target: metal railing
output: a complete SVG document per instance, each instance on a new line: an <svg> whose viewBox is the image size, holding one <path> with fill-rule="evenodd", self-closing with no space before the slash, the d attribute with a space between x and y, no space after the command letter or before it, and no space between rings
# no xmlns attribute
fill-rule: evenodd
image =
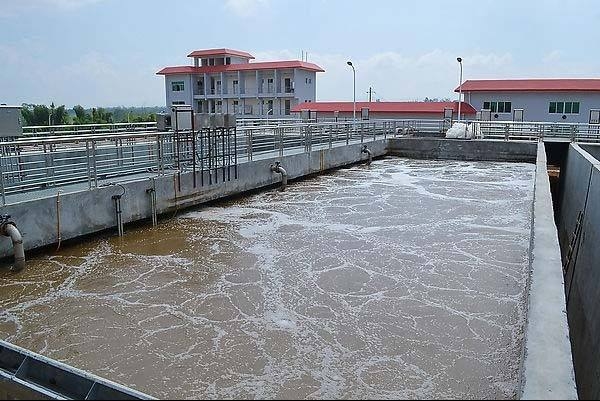
<svg viewBox="0 0 600 401"><path fill-rule="evenodd" d="M0 143L0 192L2 204L7 204L7 196L26 193L28 199L38 197L53 188L59 189L72 184L80 184L76 189L95 188L117 181L159 176L193 169L193 163L181 163L177 156L177 143L174 131L157 132L155 123L147 124L135 124L133 129L151 128L144 132L110 132L110 130L127 129L127 124L90 125L87 130L79 126L76 130L57 132L55 136L48 132L42 137L24 137ZM205 166L196 164L197 171L213 168L223 168L234 159L235 163L299 153L400 136L411 136L424 133L444 134L450 123L443 120L387 120L304 122L287 119L253 120L240 120L231 143L235 144L232 151L228 144L226 157L223 162L206 148L206 141L196 140L197 149L189 151L192 156L201 161L204 154L214 157L215 163ZM557 123L547 123L471 121L469 125L479 139L530 140L542 140L546 138L574 141L600 142L600 125ZM190 131L184 133L189 137Z"/></svg>
<svg viewBox="0 0 600 401"><path fill-rule="evenodd" d="M143 122L139 123L120 123L98 124L64 125L40 126L29 126L23 127L23 131L24 137L33 137L52 136L63 135L108 134L127 132L140 132L157 131L157 126L156 122Z"/></svg>
<svg viewBox="0 0 600 401"><path fill-rule="evenodd" d="M489 121L471 121L470 126L475 138L480 139L526 140L537 141L547 139L552 139L573 142L600 142L600 124L568 123L535 122Z"/></svg>
<svg viewBox="0 0 600 401"><path fill-rule="evenodd" d="M179 171L191 171L193 166L176 163L176 143L174 132L154 132L96 134L47 136L43 138L20 138L14 141L0 142L0 193L3 206L7 203L7 195L27 193L27 199L39 197L48 189L59 189L72 184L81 184L77 188L96 188L118 180L139 179L141 174L145 177L159 176ZM299 123L238 127L235 133L235 163L270 157L280 156L365 142L394 136L403 123L398 121L371 121L352 123ZM202 141L197 141L196 155L206 154L207 150L200 148Z"/></svg>

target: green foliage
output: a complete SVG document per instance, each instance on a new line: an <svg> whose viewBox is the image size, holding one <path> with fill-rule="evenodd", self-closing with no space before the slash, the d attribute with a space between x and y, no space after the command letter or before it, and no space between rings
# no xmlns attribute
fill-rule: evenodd
<svg viewBox="0 0 600 401"><path fill-rule="evenodd" d="M51 121L53 125L65 125L70 124L70 118L68 114L64 105L61 105L53 110L53 112L51 112Z"/></svg>
<svg viewBox="0 0 600 401"><path fill-rule="evenodd" d="M91 121L91 117L87 114L85 110L81 105L78 105L73 107L73 111L75 112L75 116L73 120L73 123L77 125L86 124L90 123Z"/></svg>
<svg viewBox="0 0 600 401"><path fill-rule="evenodd" d="M77 125L88 124L127 123L152 122L156 122L156 113L163 111L163 107L123 107L105 108L101 107L86 109L80 105L74 106L71 110L67 110L64 104L56 108L53 102L49 107L45 105L23 104L21 112L25 126L40 126L73 124Z"/></svg>
<svg viewBox="0 0 600 401"><path fill-rule="evenodd" d="M27 125L49 125L50 121L50 111L48 107L44 105L23 104L21 112L23 118Z"/></svg>

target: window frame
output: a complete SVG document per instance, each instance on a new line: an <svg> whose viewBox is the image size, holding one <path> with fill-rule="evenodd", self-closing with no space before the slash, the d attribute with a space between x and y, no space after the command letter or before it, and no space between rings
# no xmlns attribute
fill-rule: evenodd
<svg viewBox="0 0 600 401"><path fill-rule="evenodd" d="M483 110L490 110L490 112L497 114L511 114L513 110L512 105L512 101L483 101Z"/></svg>
<svg viewBox="0 0 600 401"><path fill-rule="evenodd" d="M580 101L553 101L549 103L549 108L548 114L572 115L580 115Z"/></svg>
<svg viewBox="0 0 600 401"><path fill-rule="evenodd" d="M172 92L181 92L185 91L185 81L172 81L171 84Z"/></svg>

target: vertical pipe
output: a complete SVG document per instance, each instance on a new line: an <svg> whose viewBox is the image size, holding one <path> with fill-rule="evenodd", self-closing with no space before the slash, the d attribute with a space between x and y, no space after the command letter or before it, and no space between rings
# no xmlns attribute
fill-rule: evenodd
<svg viewBox="0 0 600 401"><path fill-rule="evenodd" d="M204 186L204 132L205 132L203 128L200 128L199 132L200 146L200 170L201 186Z"/></svg>
<svg viewBox="0 0 600 401"><path fill-rule="evenodd" d="M60 249L62 237L61 234L61 208L60 203L61 205L60 196L60 191L61 190L57 191L56 205L57 227L57 245L56 252Z"/></svg>
<svg viewBox="0 0 600 401"><path fill-rule="evenodd" d="M191 121L192 149L192 159L193 179L193 188L197 188L196 169L196 140L195 121L193 107L192 108L190 112L191 116Z"/></svg>
<svg viewBox="0 0 600 401"><path fill-rule="evenodd" d="M234 147L235 151L234 156L234 161L235 165L234 170L234 176L236 180L238 177L238 160L237 141L237 128L235 127L233 128L234 132Z"/></svg>
<svg viewBox="0 0 600 401"><path fill-rule="evenodd" d="M5 206L6 204L5 184L4 177L4 168L3 164L4 164L2 159L0 156L0 186L2 202L2 205ZM4 152L4 146L2 149L2 155Z"/></svg>
<svg viewBox="0 0 600 401"><path fill-rule="evenodd" d="M462 72L463 74L462 66L462 58L457 56L456 60L460 66L460 79L458 83L458 118L455 122L460 122L460 108L462 96Z"/></svg>
<svg viewBox="0 0 600 401"><path fill-rule="evenodd" d="M226 162L225 141L225 128L220 128L219 130L221 135L221 139L222 163L222 182L226 182L226 173L225 175L226 167Z"/></svg>

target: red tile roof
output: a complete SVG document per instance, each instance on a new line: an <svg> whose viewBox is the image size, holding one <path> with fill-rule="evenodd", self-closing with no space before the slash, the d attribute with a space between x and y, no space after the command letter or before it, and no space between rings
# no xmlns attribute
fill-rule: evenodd
<svg viewBox="0 0 600 401"><path fill-rule="evenodd" d="M359 114L362 107L368 107L370 113L395 113L418 114L443 114L445 108L452 108L456 113L458 110L458 102L356 102L356 110ZM332 112L337 111L347 113L353 113L353 102L312 102L310 103L301 103L293 108L291 112L300 112L303 110L309 110L319 112ZM476 110L469 104L462 101L461 108L461 113L469 115L476 115Z"/></svg>
<svg viewBox="0 0 600 401"><path fill-rule="evenodd" d="M198 58L203 57L220 56L220 55L241 57L250 59L254 59L254 56L246 52L229 49L224 48L222 49L212 49L200 50L194 51L186 57L191 57Z"/></svg>
<svg viewBox="0 0 600 401"><path fill-rule="evenodd" d="M276 69L289 69L296 68L304 70L319 72L325 72L322 68L315 64L295 60L295 61L258 62L254 63L234 64L226 65L201 67L187 66L167 67L157 72L157 75L197 74L208 73L233 72L253 70Z"/></svg>
<svg viewBox="0 0 600 401"><path fill-rule="evenodd" d="M462 92L511 91L553 92L572 91L600 91L600 79L504 79L502 80L467 80L462 85ZM456 92L460 91L458 87L454 91Z"/></svg>

